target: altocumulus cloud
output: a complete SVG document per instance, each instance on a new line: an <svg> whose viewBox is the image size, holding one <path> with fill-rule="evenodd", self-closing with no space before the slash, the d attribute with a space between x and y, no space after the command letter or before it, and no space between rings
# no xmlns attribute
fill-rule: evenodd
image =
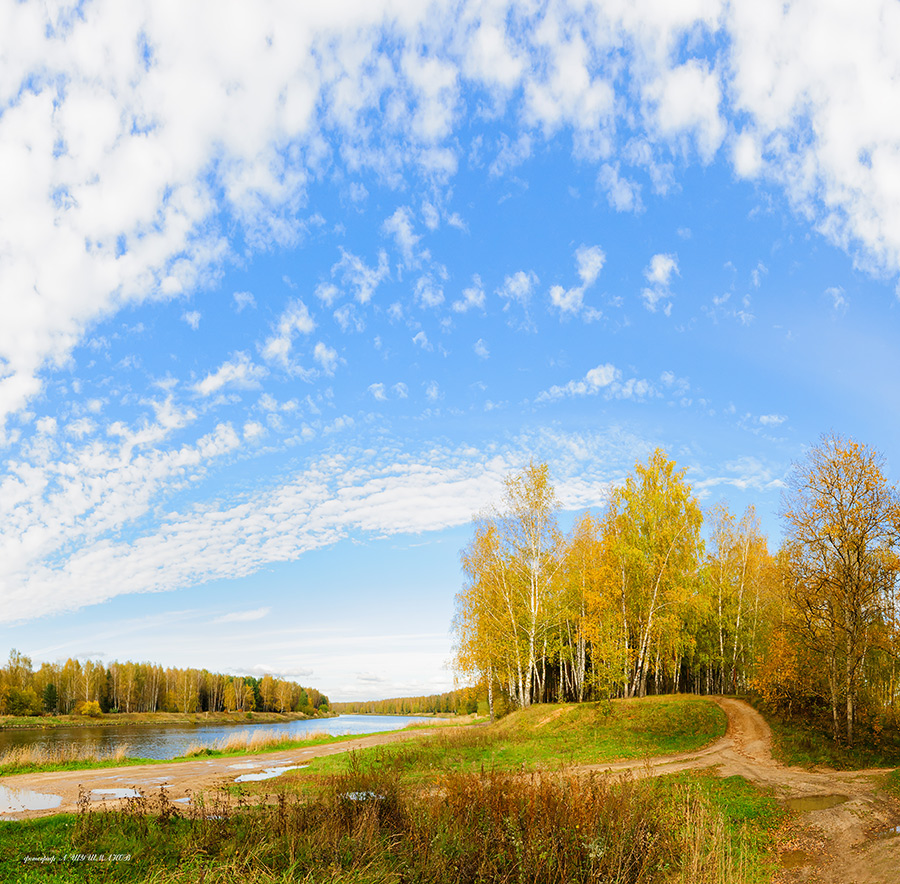
<svg viewBox="0 0 900 884"><path fill-rule="evenodd" d="M14 3L4 10L0 132L4 174L0 178L0 290L4 308L27 301L30 309L5 310L0 335L0 417L20 411L42 389L41 370L62 364L96 318L143 299L180 297L209 279L235 254L232 229L250 250L293 245L322 222L297 213L325 154L400 181L405 175L449 181L461 161L457 130L480 99L521 122L509 141L507 168L534 152L540 140L567 129L578 159L596 164L618 207L638 205L626 166L648 170L655 187L665 190L667 156L673 152L703 164L724 152L739 175L776 184L825 236L872 268L896 274L900 265L900 117L884 111L900 104L893 35L900 31L900 6L888 0L855 7L769 0L744 5L715 0L693 4L540 4L373 1L348 8L339 4L293 7L269 1L223 9L219 3L97 1L78 8ZM383 251L368 261L347 251L335 272L363 306L389 271ZM394 215L390 231L413 261L416 235L407 214ZM531 286L515 275L500 291L511 300L524 301ZM273 341L272 358L285 358L285 347Z"/></svg>

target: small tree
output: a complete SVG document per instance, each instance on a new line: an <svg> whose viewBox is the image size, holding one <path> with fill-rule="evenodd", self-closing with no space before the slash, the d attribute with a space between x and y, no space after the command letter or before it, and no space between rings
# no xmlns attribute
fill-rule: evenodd
<svg viewBox="0 0 900 884"><path fill-rule="evenodd" d="M58 703L58 694L57 689L54 683L50 682L46 686L43 693L43 701L44 711L48 713L54 713L57 711Z"/></svg>

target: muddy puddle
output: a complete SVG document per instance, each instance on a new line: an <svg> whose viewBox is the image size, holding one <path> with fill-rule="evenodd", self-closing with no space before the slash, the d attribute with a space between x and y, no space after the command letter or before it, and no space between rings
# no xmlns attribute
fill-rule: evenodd
<svg viewBox="0 0 900 884"><path fill-rule="evenodd" d="M62 801L62 797L58 795L36 792L28 790L11 789L0 785L0 814L17 813L28 811L52 809L59 806Z"/></svg>
<svg viewBox="0 0 900 884"><path fill-rule="evenodd" d="M781 853L779 857L779 867L783 869L792 869L801 867L810 864L815 859L812 855L805 851L801 850L788 850Z"/></svg>
<svg viewBox="0 0 900 884"><path fill-rule="evenodd" d="M872 833L871 837L875 839L885 839L900 836L900 825L882 829Z"/></svg>
<svg viewBox="0 0 900 884"><path fill-rule="evenodd" d="M98 801L113 800L125 798L134 798L141 797L141 792L133 788L112 788L110 789L91 789L90 796L92 801Z"/></svg>
<svg viewBox="0 0 900 884"><path fill-rule="evenodd" d="M849 800L847 795L832 794L830 795L817 795L788 799L784 800L784 807L788 810L800 813L804 813L827 809L838 805L844 803Z"/></svg>
<svg viewBox="0 0 900 884"><path fill-rule="evenodd" d="M241 782L260 781L274 778L288 771L307 767L310 765L293 765L289 766L285 766L268 768L259 773L251 774L244 774L235 778L235 782Z"/></svg>

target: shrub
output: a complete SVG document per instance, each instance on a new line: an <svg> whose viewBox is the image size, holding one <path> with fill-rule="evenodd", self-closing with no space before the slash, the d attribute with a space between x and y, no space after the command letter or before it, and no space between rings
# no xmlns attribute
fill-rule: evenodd
<svg viewBox="0 0 900 884"><path fill-rule="evenodd" d="M75 707L75 714L91 717L99 717L103 714L98 701L82 701Z"/></svg>

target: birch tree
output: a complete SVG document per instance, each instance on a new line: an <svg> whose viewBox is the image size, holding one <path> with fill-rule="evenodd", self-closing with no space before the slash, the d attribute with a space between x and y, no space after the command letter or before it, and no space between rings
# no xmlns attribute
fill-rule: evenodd
<svg viewBox="0 0 900 884"><path fill-rule="evenodd" d="M630 639L626 638L628 659L633 662L625 686L625 696L646 695L648 672L655 643L663 639L661 625L672 626L680 622L680 618L667 616L664 625L659 621L685 600L698 574L703 548L700 532L702 513L682 470L678 470L662 449L656 449L646 464L636 463L635 472L613 496L607 516L608 523L606 533L615 570L621 574L621 592L623 616Z"/></svg>
<svg viewBox="0 0 900 884"><path fill-rule="evenodd" d="M834 435L824 437L795 468L782 512L787 523L786 558L791 598L797 613L797 636L811 654L816 655L826 673L835 737L842 729L848 742L853 742L854 722L864 664L877 648L889 650L884 643L891 640L889 624L896 609L897 582L900 566L897 554L900 511L896 490L887 483L883 471L883 457L871 448Z"/></svg>

